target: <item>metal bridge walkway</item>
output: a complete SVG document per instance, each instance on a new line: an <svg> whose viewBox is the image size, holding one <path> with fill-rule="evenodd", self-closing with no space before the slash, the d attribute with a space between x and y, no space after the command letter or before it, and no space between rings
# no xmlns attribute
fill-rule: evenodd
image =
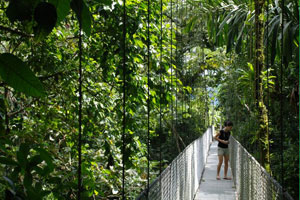
<svg viewBox="0 0 300 200"><path fill-rule="evenodd" d="M224 174L224 163L223 163L220 174L221 180L216 180L216 174L218 161L217 150L217 143L216 141L211 144L207 159L207 160L202 178L201 177L201 182L196 194L194 200L234 200L236 199L236 195L235 188L233 180L225 180L222 178ZM231 169L229 165L228 174L227 172L228 177L232 177Z"/></svg>
<svg viewBox="0 0 300 200"><path fill-rule="evenodd" d="M237 200L294 200L287 192L283 190L280 184L272 177L268 173L242 145L232 136L230 138L229 153L230 151L230 163L228 172L228 176L232 177L232 180L216 180L216 171L218 161L217 152L217 142L212 141L214 133L214 127L209 127L203 135L194 141L185 148L154 181L150 184L149 189L146 189L135 199L140 200ZM223 164L220 174L222 178L224 174L224 166Z"/></svg>

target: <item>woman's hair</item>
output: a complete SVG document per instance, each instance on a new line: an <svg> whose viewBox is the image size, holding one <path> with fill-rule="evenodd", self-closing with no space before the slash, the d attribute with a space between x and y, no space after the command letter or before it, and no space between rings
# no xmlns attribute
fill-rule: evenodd
<svg viewBox="0 0 300 200"><path fill-rule="evenodd" d="M233 124L230 120L226 120L224 123L225 128L226 127L229 126L233 126Z"/></svg>

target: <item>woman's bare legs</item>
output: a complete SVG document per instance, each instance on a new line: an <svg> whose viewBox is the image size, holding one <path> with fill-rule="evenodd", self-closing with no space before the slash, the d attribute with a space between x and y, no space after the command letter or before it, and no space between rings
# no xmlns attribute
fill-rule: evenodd
<svg viewBox="0 0 300 200"><path fill-rule="evenodd" d="M220 171L223 161L223 155L219 155L218 158L219 158L219 162L217 168L217 179L220 180Z"/></svg>
<svg viewBox="0 0 300 200"><path fill-rule="evenodd" d="M229 155L224 155L225 164L224 162L225 165L224 170L224 179L232 179L229 177L227 177L228 167Z"/></svg>

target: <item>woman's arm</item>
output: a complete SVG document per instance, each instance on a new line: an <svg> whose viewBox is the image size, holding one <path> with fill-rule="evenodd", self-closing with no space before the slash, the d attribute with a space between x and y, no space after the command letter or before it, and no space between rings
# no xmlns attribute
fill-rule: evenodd
<svg viewBox="0 0 300 200"><path fill-rule="evenodd" d="M219 138L220 134L220 132L217 132L217 133L214 138L218 141L224 144L229 144L229 141L222 140Z"/></svg>
<svg viewBox="0 0 300 200"><path fill-rule="evenodd" d="M218 133L214 136L214 139L219 141L220 132L216 132Z"/></svg>

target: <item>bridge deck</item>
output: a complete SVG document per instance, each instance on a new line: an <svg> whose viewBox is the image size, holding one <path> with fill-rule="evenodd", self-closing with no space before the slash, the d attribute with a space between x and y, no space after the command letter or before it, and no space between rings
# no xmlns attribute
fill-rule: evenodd
<svg viewBox="0 0 300 200"><path fill-rule="evenodd" d="M224 163L223 163L220 174L221 180L216 180L216 175L218 159L217 154L217 143L216 141L211 144L211 145L208 156L206 165L205 166L205 170L202 178L201 183L194 200L235 200L236 198L235 189L234 185L233 180L225 180L223 179L224 175ZM228 171L228 177L232 177L231 171L230 167Z"/></svg>

